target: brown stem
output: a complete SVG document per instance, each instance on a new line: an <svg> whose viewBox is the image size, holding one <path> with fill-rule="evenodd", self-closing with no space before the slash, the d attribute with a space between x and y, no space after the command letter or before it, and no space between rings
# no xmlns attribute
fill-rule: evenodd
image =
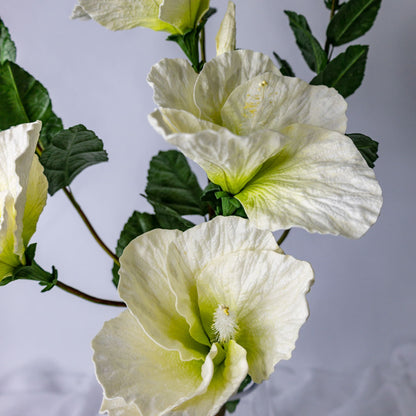
<svg viewBox="0 0 416 416"><path fill-rule="evenodd" d="M109 249L108 247L99 236L85 214L80 206L75 199L71 191L66 187L62 189L78 213L92 235L97 242L103 249L113 260L117 265L120 265L118 256Z"/></svg>
<svg viewBox="0 0 416 416"><path fill-rule="evenodd" d="M291 229L288 229L284 231L277 242L278 245L280 246L285 240L290 232Z"/></svg>
<svg viewBox="0 0 416 416"><path fill-rule="evenodd" d="M60 281L56 281L56 286L69 293L94 303L111 306L120 307L126 307L126 303L119 301L108 300L95 297L87 294L79 290L65 284Z"/></svg>
<svg viewBox="0 0 416 416"><path fill-rule="evenodd" d="M226 411L226 409L225 405L224 405L217 414L216 416L224 416Z"/></svg>

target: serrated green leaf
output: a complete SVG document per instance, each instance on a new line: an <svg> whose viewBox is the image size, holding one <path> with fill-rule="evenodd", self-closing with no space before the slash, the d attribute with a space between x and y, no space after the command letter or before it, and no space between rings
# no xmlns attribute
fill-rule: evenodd
<svg viewBox="0 0 416 416"><path fill-rule="evenodd" d="M62 130L53 137L50 144L42 154L40 160L45 169L44 171L49 183L48 191L52 195L60 189L71 184L74 178L83 170L89 166L108 160L107 154L103 147L102 141L97 137L93 131L87 130L85 126L81 125L77 125L66 130Z"/></svg>
<svg viewBox="0 0 416 416"><path fill-rule="evenodd" d="M152 200L160 203L171 208L181 215L205 215L207 211L207 207L205 203L201 201L202 190L199 185L197 179L183 154L175 150L161 152L152 158L148 172L146 191L147 196Z"/></svg>
<svg viewBox="0 0 416 416"><path fill-rule="evenodd" d="M289 22L296 39L296 43L300 49L305 60L311 70L317 73L321 72L325 68L328 59L326 54L317 40L312 34L311 30L305 17L292 11L287 11L286 9L285 13L289 18Z"/></svg>
<svg viewBox="0 0 416 416"><path fill-rule="evenodd" d="M46 148L53 134L63 129L62 122L52 111L52 105L47 91L42 84L15 63L7 61L0 68L0 130L7 129L14 125L41 120L43 124L41 135L41 145Z"/></svg>
<svg viewBox="0 0 416 416"><path fill-rule="evenodd" d="M318 74L310 83L313 85L325 85L329 87L333 87L345 98L349 96L360 86L364 76L368 50L368 46L364 45L354 45L347 48L347 50L339 55L327 65L324 71Z"/></svg>
<svg viewBox="0 0 416 416"><path fill-rule="evenodd" d="M7 28L4 23L0 18L0 64L2 64L7 60L15 62L16 58L16 47L13 41Z"/></svg>
<svg viewBox="0 0 416 416"><path fill-rule="evenodd" d="M381 4L381 0L351 0L346 2L336 15L332 19L327 29L327 39L332 45L337 46L347 43L360 37L366 33L372 26L375 20Z"/></svg>
<svg viewBox="0 0 416 416"><path fill-rule="evenodd" d="M295 77L295 75L290 65L287 61L282 59L276 52L273 52L274 57L275 57L278 62L280 66L280 71L282 75L286 76Z"/></svg>
<svg viewBox="0 0 416 416"><path fill-rule="evenodd" d="M346 135L351 138L357 148L366 161L370 168L374 168L374 163L378 158L378 143L369 137L365 135L358 133L352 133Z"/></svg>
<svg viewBox="0 0 416 416"><path fill-rule="evenodd" d="M142 213L134 211L121 231L119 239L117 243L116 254L119 258L121 256L125 247L135 238L147 232L160 227L160 225L155 215L154 214ZM112 271L113 277L112 281L116 287L118 286L119 278L118 272L120 267L114 263Z"/></svg>

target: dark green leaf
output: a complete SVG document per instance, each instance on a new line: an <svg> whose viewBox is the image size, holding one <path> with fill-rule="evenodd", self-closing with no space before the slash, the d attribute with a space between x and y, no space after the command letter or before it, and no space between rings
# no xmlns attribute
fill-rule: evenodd
<svg viewBox="0 0 416 416"><path fill-rule="evenodd" d="M360 86L364 76L367 56L368 52L368 46L362 45L355 45L347 48L347 50L339 55L332 61L327 66L324 71L318 74L311 82L312 85L325 85L329 87L335 87L342 96L347 97L350 95Z"/></svg>
<svg viewBox="0 0 416 416"><path fill-rule="evenodd" d="M197 179L183 154L175 150L161 152L156 156L152 158L148 172L146 191L147 196L152 200L160 203L173 209L178 213L182 215L205 215L207 211L207 207L205 203L201 201L202 190L199 185Z"/></svg>
<svg viewBox="0 0 416 416"><path fill-rule="evenodd" d="M120 237L117 244L116 251L117 256L120 257L122 254L125 247L135 238L147 232L160 227L155 215L146 213L141 213L134 211L121 232ZM113 277L113 282L117 288L119 279L118 271L120 267L114 263L112 271Z"/></svg>
<svg viewBox="0 0 416 416"><path fill-rule="evenodd" d="M275 57L278 62L280 66L280 72L285 76L295 77L295 75L290 65L287 61L282 59L276 52L273 52L274 57Z"/></svg>
<svg viewBox="0 0 416 416"><path fill-rule="evenodd" d="M234 413L236 409L238 404L239 404L240 400L234 400L232 401L228 401L225 406L226 407L226 411L230 413Z"/></svg>
<svg viewBox="0 0 416 416"><path fill-rule="evenodd" d="M28 280L37 281L39 285L44 286L41 292L45 292L51 289L56 285L58 278L58 273L55 267L53 265L51 273L44 270L36 263L34 259L36 250L36 244L32 244L27 247L25 254L25 264L17 266L13 271L13 275L9 277L5 278L0 281L0 286L3 286L13 281L20 280Z"/></svg>
<svg viewBox="0 0 416 416"><path fill-rule="evenodd" d="M321 72L325 67L327 63L327 56L317 40L312 34L311 30L305 17L292 11L287 11L286 9L285 13L289 18L289 22L296 39L296 43L300 49L305 60L311 70L317 73Z"/></svg>
<svg viewBox="0 0 416 416"><path fill-rule="evenodd" d="M50 140L52 134L62 129L62 121L52 112L52 105L47 90L34 78L16 64L9 61L0 66L0 130L7 129L14 125L41 120L45 129L41 134L41 144L45 148Z"/></svg>
<svg viewBox="0 0 416 416"><path fill-rule="evenodd" d="M339 1L340 0L335 0L335 2L334 6L333 5L333 0L324 0L325 5L327 9L332 10L332 6L333 8L334 7L334 12L335 11L339 10L345 3L340 4Z"/></svg>
<svg viewBox="0 0 416 416"><path fill-rule="evenodd" d="M238 390L239 393L243 391L252 381L252 379L250 375L247 375L241 384Z"/></svg>
<svg viewBox="0 0 416 416"><path fill-rule="evenodd" d="M0 64L3 64L7 60L15 62L16 57L16 48L7 28L4 24L0 18Z"/></svg>
<svg viewBox="0 0 416 416"><path fill-rule="evenodd" d="M45 123L43 123L40 135L40 139L39 139L43 149L46 149L50 144L52 139L56 134L64 129L63 124L61 118L57 117L53 112Z"/></svg>
<svg viewBox="0 0 416 416"><path fill-rule="evenodd" d="M88 130L82 125L78 125L58 133L53 137L49 146L41 155L40 160L45 169L45 174L49 183L49 192L52 196L57 190L69 185L78 174L87 167L108 160L107 154L103 147L103 143L92 131Z"/></svg>
<svg viewBox="0 0 416 416"><path fill-rule="evenodd" d="M374 141L369 137L365 135L357 133L347 134L347 136L351 138L357 148L366 161L369 167L374 169L374 163L378 158L378 142Z"/></svg>
<svg viewBox="0 0 416 416"><path fill-rule="evenodd" d="M177 229L183 231L193 227L195 224L183 218L173 209L154 201L148 200L153 205L155 212L156 218L160 225L160 228L167 229Z"/></svg>
<svg viewBox="0 0 416 416"><path fill-rule="evenodd" d="M327 30L327 39L332 45L337 46L347 43L358 38L366 33L372 26L374 22L381 4L381 0L350 0L344 4L344 5L333 18L330 23Z"/></svg>

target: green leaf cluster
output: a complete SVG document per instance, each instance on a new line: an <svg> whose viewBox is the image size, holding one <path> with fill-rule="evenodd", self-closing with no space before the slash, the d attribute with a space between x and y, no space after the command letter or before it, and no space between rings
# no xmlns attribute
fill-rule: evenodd
<svg viewBox="0 0 416 416"><path fill-rule="evenodd" d="M183 35L170 35L167 40L176 42L181 48L190 61L195 71L199 73L202 69L205 63L204 61L200 61L199 48L199 41L201 32L210 17L218 11L214 8L209 8L202 18L198 26Z"/></svg>
<svg viewBox="0 0 416 416"><path fill-rule="evenodd" d="M45 169L45 175L47 176L49 185L49 192L52 196L58 190L70 185L74 178L83 170L87 167L108 160L107 154L103 147L103 143L92 131L88 130L82 125L78 125L65 130L63 130L53 136L49 145L41 155L40 160Z"/></svg>
<svg viewBox="0 0 416 416"><path fill-rule="evenodd" d="M108 160L107 155L103 148L102 142L90 131L80 125L64 130L62 120L52 111L52 103L46 88L30 74L14 62L16 55L16 48L4 23L0 19L0 131L19 124L42 120L42 127L39 141L38 152L43 151L40 160L44 167L44 171L49 183L49 192L52 196L56 191L70 184L74 177L87 167L99 162Z"/></svg>
<svg viewBox="0 0 416 416"><path fill-rule="evenodd" d="M36 244L32 244L27 247L25 254L25 263L15 268L12 276L4 278L0 282L0 286L3 286L13 281L20 280L28 280L37 281L39 285L44 286L41 292L45 292L50 290L56 285L58 278L58 273L55 267L53 265L51 273L44 270L38 265L34 259L36 251Z"/></svg>
<svg viewBox="0 0 416 416"><path fill-rule="evenodd" d="M310 83L314 85L324 85L335 88L345 98L354 93L361 84L364 76L368 51L368 45L355 45L348 47L346 51L340 54L331 61L333 49L338 46L348 43L364 35L373 25L381 4L381 0L351 0L341 3L337 0L324 0L325 6L331 10L331 19L326 31L326 40L324 50L313 34L305 17L292 11L285 11L299 48L309 68L317 74ZM281 71L283 75L293 76L293 72L287 62L282 60L275 52L276 58L281 66Z"/></svg>

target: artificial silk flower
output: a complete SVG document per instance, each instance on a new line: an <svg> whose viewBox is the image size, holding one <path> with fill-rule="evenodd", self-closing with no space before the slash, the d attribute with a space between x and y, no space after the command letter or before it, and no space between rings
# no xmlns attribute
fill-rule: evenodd
<svg viewBox="0 0 416 416"><path fill-rule="evenodd" d="M232 51L236 49L236 30L235 9L235 4L231 1L229 1L226 13L221 23L220 28L216 36L216 50L217 56L225 52Z"/></svg>
<svg viewBox="0 0 416 416"><path fill-rule="evenodd" d="M196 26L209 7L209 0L99 0L80 0L74 9L71 18L77 18L86 19L90 18L107 28L113 30L124 30L133 28L139 26L147 27L156 31L164 31L174 34L184 34Z"/></svg>
<svg viewBox="0 0 416 416"><path fill-rule="evenodd" d="M12 275L14 268L24 263L24 253L30 239L35 231L38 219L46 203L48 184L41 165L35 152L42 123L38 121L33 123L22 124L0 132L0 280Z"/></svg>
<svg viewBox="0 0 416 416"><path fill-rule="evenodd" d="M238 50L221 54L205 65L200 74L196 74L188 63L181 59L163 59L151 69L148 80L154 90L154 99L159 108L148 117L157 131L205 170L210 180L234 196L243 206L249 219L260 229L277 230L297 226L312 232L327 233L355 238L361 237L377 219L382 203L381 190L374 174L352 142L345 134L347 120L345 115L347 104L335 89L324 86L312 86L298 78L282 76L271 60L263 54L247 50Z"/></svg>
<svg viewBox="0 0 416 416"><path fill-rule="evenodd" d="M248 373L257 384L268 378L278 361L290 358L301 326L308 317L308 306L305 298L313 279L313 272L309 264L282 254L270 232L258 230L247 219L221 216L186 231L156 229L136 238L125 249L121 257L119 293L129 309L106 324L93 341L94 359L98 379L104 389L103 411L109 411L111 416L168 415L213 416L238 388Z"/></svg>

